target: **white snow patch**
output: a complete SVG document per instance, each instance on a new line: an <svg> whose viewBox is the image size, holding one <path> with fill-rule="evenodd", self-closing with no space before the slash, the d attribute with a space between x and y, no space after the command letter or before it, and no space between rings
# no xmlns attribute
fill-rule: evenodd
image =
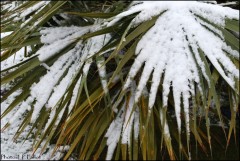
<svg viewBox="0 0 240 161"><path fill-rule="evenodd" d="M125 102L122 107L120 111L119 111L117 116L115 120L113 120L108 129L106 135L105 133L105 137L109 138L107 140L108 149L106 157L106 160L111 160L115 149L117 145L118 141L119 143L122 127L124 118L124 114L126 102Z"/></svg>
<svg viewBox="0 0 240 161"><path fill-rule="evenodd" d="M43 62L47 60L58 53L66 47L75 41L77 41L75 40L88 32L89 32L89 27L76 27L72 26L74 27L63 27L55 31L54 28L42 30L40 33L44 35L41 38L41 42L45 44L43 47L38 50L36 54L39 55L38 57L41 62ZM67 30L70 30L66 33L63 32ZM61 31L64 34L60 34ZM55 36L58 35L60 36Z"/></svg>
<svg viewBox="0 0 240 161"><path fill-rule="evenodd" d="M139 135L139 110L137 106L135 110L133 109L134 105L134 98L135 94L136 86L134 83L133 85L130 92L131 95L129 101L125 100L121 108L118 112L116 119L112 121L105 136L105 137L109 138L107 140L108 149L107 153L106 160L111 160L114 152L118 143L120 139L121 136L122 138L121 143L124 144L130 144L130 143L132 128L134 129L134 139L137 140Z"/></svg>

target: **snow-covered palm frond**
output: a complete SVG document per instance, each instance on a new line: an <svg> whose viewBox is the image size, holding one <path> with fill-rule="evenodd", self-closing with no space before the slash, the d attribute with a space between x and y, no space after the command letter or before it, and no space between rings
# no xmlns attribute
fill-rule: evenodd
<svg viewBox="0 0 240 161"><path fill-rule="evenodd" d="M108 159L145 159L156 160L160 156L165 157L164 150L168 151L167 158L176 159L183 154L186 159L191 159L190 135L193 134L198 144L205 150L204 141L205 137L211 149L209 110L216 111L222 124L223 120L220 109L220 86L224 84L224 90L228 89L229 99L232 117L228 136L229 140L236 123L235 119L239 103L239 37L236 36L239 31L239 11L220 6L216 4L201 2L172 2L168 1L150 2L109 2L96 4L89 1L54 1L44 2L30 1L12 7L7 4L3 7L10 14L3 14L2 32L12 31L9 35L1 39L1 71L1 103L2 107L1 118L6 118L2 130L14 129L14 139L21 138L33 138L33 151L42 154L49 148L52 153L58 152L62 147L69 147L63 158L67 159L77 154L78 159L83 160L104 158ZM204 135L197 123L201 118L196 114L200 111L204 112L207 131ZM102 13L85 13L91 9L108 8ZM177 142L179 149L179 154L173 150L177 147L172 142ZM184 130L186 134L186 143L181 140ZM61 17L67 21L60 22ZM57 145L52 149L51 144Z"/></svg>
<svg viewBox="0 0 240 161"><path fill-rule="evenodd" d="M8 122L7 126L11 125L25 113L31 111L29 123L35 123L41 116L42 111L48 111L44 114L50 116L46 123L44 133L49 127L53 128L51 124L54 123L54 128L55 130L67 107L70 113L76 101L76 96L80 91L75 91L80 88L80 84L84 84L89 71L89 69L93 61L91 57L104 46L109 39L111 35L102 35L91 38L84 42L81 40L77 41L81 36L93 30L97 30L92 27L77 27L74 26L70 27L49 28L41 30L41 41L44 45L36 52L37 58L39 61L41 68L45 68L48 72L40 78L38 82L33 83L32 86L23 91L28 91L28 96L24 95L26 99L18 105L18 108L13 116ZM105 93L108 93L105 66L103 65L104 59L101 55L96 61L99 69L99 74ZM63 54L62 52L68 48L75 43L75 46L67 52ZM71 100L71 105L67 106L61 102L66 102ZM73 86L76 81L79 82L76 86L73 92ZM75 96L75 97L71 99L67 96L71 94ZM56 59L52 64L52 59ZM3 113L4 116L7 113Z"/></svg>
<svg viewBox="0 0 240 161"><path fill-rule="evenodd" d="M210 88L210 79L206 72L206 67L200 55L202 51L205 55L229 85L235 90L235 79L239 80L239 71L234 63L232 62L230 57L239 57L239 53L228 45L220 28L221 27L225 27L225 19L239 19L239 12L231 9L227 9L213 5L195 2L181 2L177 3L169 2L143 2L132 7L127 11L120 14L110 23L114 22L119 19L131 14L139 12L137 16L132 20L133 25L136 25L150 19L154 16L161 14L156 21L154 26L142 37L137 46L135 52L137 56L129 72L128 77L124 86L124 89L128 88L132 80L136 75L140 68L144 65L144 68L137 88L137 92L135 98L135 102L137 102L152 73L153 73L152 82L149 99L149 108L151 109L154 104L158 88L163 74L164 76L162 87L163 87L163 106L167 106L169 92L171 87L173 88L175 107L178 123L179 130L181 129L180 120L180 99L183 98L184 107L184 111L188 113L190 93L195 83L200 84L199 74L202 74L208 82ZM203 18L207 19L209 23L203 20ZM199 85L200 91L202 91L201 87Z"/></svg>
<svg viewBox="0 0 240 161"><path fill-rule="evenodd" d="M136 26L157 16L155 24L145 33L139 41L136 47L135 52L136 57L132 66L129 72L123 88L124 91L129 87L142 67L143 68L138 83L135 98L135 103L137 103L142 94L143 90L146 86L150 78L151 84L149 96L148 107L151 110L155 103L157 93L160 85L162 90L161 92L163 102L162 105L164 107L168 106L168 98L170 91L170 87L172 88L174 100L174 104L179 134L181 133L181 101L183 104L183 112L185 115L186 126L188 135L190 134L189 115L189 102L190 98L195 96L195 84L203 96L205 89L202 89L202 80L204 77L208 84L209 89L215 91L214 86L207 59L221 76L226 81L230 87L238 93L237 87L239 80L239 69L232 59L239 59L239 51L238 40L236 39L234 43L229 42L228 36L232 34L224 28L228 28L226 24L227 19L239 21L239 12L229 8L225 8L210 4L195 2L141 2L134 5L126 11L116 16L108 25L111 26L121 19L130 15L137 13L136 17L131 22L131 26ZM218 102L215 103L219 111L220 109ZM216 101L219 99L214 96Z"/></svg>

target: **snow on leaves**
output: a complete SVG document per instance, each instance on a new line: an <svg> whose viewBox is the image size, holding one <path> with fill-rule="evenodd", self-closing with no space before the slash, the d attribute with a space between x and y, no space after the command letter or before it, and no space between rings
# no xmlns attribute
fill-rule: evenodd
<svg viewBox="0 0 240 161"><path fill-rule="evenodd" d="M121 143L130 145L131 143L131 136L133 128L134 130L134 139L136 140L138 139L139 131L139 110L137 106L134 110L134 99L136 88L135 82L134 82L131 87L131 93L129 101L125 101L123 104L116 117L112 122L109 127L106 134L105 135L107 138L108 152L107 150L106 160L110 160L112 157L118 143L121 137Z"/></svg>
<svg viewBox="0 0 240 161"><path fill-rule="evenodd" d="M147 2L136 3L126 11L116 16L108 25L111 26L124 17L134 13L138 13L132 22L133 26L137 25L152 18L153 16L160 15L155 24L142 38L137 45L135 52L137 56L129 72L124 88L127 89L142 66L144 66L137 88L137 91L135 97L135 102L137 102L142 93L143 90L152 74L152 80L149 99L149 108L151 109L154 105L158 89L161 79L163 79L162 89L163 107L167 106L169 92L171 86L173 90L175 109L179 132L181 129L181 125L180 114L181 110L180 106L182 97L183 101L184 111L186 115L186 123L188 128L189 120L189 99L191 95L191 87L194 87L195 83L199 84L199 74L203 75L210 85L209 78L206 73L204 63L200 56L199 49L201 49L205 55L228 84L233 88L235 84L234 78L239 79L239 71L229 57L223 50L228 51L230 55L235 56L237 51L233 50L225 41L221 31L213 26L224 27L226 18L233 19L239 19L239 12L235 10L215 5L196 2L167 2L163 1L159 2ZM201 19L206 19L211 23L207 23ZM201 72L198 71L198 66L201 70Z"/></svg>

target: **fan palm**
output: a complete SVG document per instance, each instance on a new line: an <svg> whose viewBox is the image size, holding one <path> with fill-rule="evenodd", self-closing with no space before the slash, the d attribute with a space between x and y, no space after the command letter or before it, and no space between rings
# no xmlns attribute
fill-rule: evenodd
<svg viewBox="0 0 240 161"><path fill-rule="evenodd" d="M9 2L2 2L1 33L12 32L7 36L1 39L1 95L2 108L1 119L5 117L6 124L2 127L2 131L16 127L14 139L33 139L33 153L40 149L43 154L53 143L52 154L56 154L57 150L64 147L68 147L62 158L67 159L76 155L78 159L83 160L104 158L109 159L156 159L161 157L173 159L191 158L191 140L195 138L196 142L206 152L206 141L211 152L210 114L216 113L225 134L224 125L224 118L221 113L220 93L229 94L229 107L231 111L230 127L227 138L228 144L233 130L236 136L236 118L239 102L239 11L214 4L199 2L123 2L107 1L98 3L89 1L41 1ZM199 111L203 115L204 119L199 116ZM206 127L199 126L205 122ZM169 155L163 154L166 149ZM176 150L175 142L180 150ZM201 131L206 128L206 132Z"/></svg>

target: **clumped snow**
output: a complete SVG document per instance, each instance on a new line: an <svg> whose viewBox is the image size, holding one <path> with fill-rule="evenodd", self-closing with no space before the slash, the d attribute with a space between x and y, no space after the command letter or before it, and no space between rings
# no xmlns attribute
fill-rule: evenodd
<svg viewBox="0 0 240 161"><path fill-rule="evenodd" d="M71 35L72 35L77 32L82 31L86 31L84 30L88 28L85 28L74 26L70 26L72 27L57 27L45 28L40 31L41 35L41 42L45 44L50 44L55 42L56 41L66 38Z"/></svg>
<svg viewBox="0 0 240 161"><path fill-rule="evenodd" d="M74 27L66 27L52 28L43 30L40 32L43 36L41 38L41 42L46 45L43 46L43 47L38 50L36 54L39 55L38 57L41 62L43 62L47 60L57 54L66 47L76 41L76 39L89 32L89 27L76 27L72 26ZM64 32L67 31L66 33ZM59 34L62 33L64 34Z"/></svg>

